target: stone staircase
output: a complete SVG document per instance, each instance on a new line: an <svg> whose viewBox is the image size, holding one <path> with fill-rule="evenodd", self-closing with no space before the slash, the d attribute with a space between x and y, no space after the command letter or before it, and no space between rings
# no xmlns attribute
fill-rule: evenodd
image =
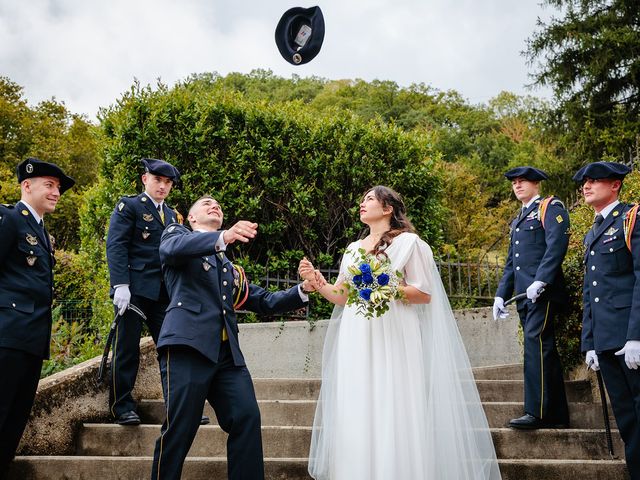
<svg viewBox="0 0 640 480"><path fill-rule="evenodd" d="M610 460L602 424L601 405L594 400L589 381L566 381L573 428L564 430L517 431L504 427L507 420L523 413L523 387L521 365L499 366L473 369L492 432L503 478L509 480L585 478L615 480L628 478L623 460ZM85 423L78 429L74 444L75 454L63 456L21 456L16 458L9 476L11 480L25 479L86 480L149 479L154 444L164 415L162 399L147 399L140 403L139 412L144 423L136 428L103 423ZM307 458L311 434L311 428L320 382L316 379L254 379L262 416L266 477L270 480L301 480L310 478L307 473ZM212 425L201 426L185 465L183 479L226 479L226 435L215 423L215 415L207 404L204 411L212 418ZM618 431L613 430L615 454L623 458L624 450Z"/></svg>

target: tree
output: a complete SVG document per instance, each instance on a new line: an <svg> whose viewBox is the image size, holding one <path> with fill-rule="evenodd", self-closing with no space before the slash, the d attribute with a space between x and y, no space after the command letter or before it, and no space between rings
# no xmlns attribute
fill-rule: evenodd
<svg viewBox="0 0 640 480"><path fill-rule="evenodd" d="M64 104L53 99L40 102L35 108L29 106L23 96L23 88L5 77L0 77L0 203L15 203L20 197L20 189L16 178L15 169L18 163L27 157L32 156L56 163L77 181L76 186L62 197L55 214L47 222L47 228L56 239L57 248L75 249L79 246L78 228L79 224L78 210L81 203L83 190L96 181L99 164L98 149L94 131L95 127L83 117L69 112Z"/></svg>
<svg viewBox="0 0 640 480"><path fill-rule="evenodd" d="M636 139L640 126L640 9L637 0L544 0L543 4L563 10L563 18L554 17L546 23L538 19L539 30L527 41L527 49L525 53L531 64L537 63L538 70L533 76L536 85L547 85L553 88L557 104L553 120L556 126L566 134L566 143L581 163L605 159L622 159L627 156Z"/></svg>

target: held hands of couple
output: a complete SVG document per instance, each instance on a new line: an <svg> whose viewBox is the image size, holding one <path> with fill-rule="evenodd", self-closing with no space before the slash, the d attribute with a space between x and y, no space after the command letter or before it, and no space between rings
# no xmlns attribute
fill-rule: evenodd
<svg viewBox="0 0 640 480"><path fill-rule="evenodd" d="M306 291L307 285L317 292L319 290L327 284L327 282L323 275L318 270L314 268L313 264L305 257L299 262L298 272L300 276L304 281L303 287Z"/></svg>
<svg viewBox="0 0 640 480"><path fill-rule="evenodd" d="M236 241L240 241L244 243L247 243L257 235L258 224L244 220L240 220L230 228L224 231L223 236L224 243L228 245Z"/></svg>

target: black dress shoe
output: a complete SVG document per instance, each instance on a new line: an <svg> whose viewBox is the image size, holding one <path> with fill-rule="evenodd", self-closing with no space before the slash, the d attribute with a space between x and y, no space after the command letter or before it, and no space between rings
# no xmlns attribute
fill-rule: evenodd
<svg viewBox="0 0 640 480"><path fill-rule="evenodd" d="M206 425L210 423L210 420L208 416L204 415L203 414L200 421L200 425Z"/></svg>
<svg viewBox="0 0 640 480"><path fill-rule="evenodd" d="M123 425L139 425L141 422L140 418L135 411L129 411L120 415L115 421L116 424Z"/></svg>
<svg viewBox="0 0 640 480"><path fill-rule="evenodd" d="M529 414L522 415L522 417L510 420L508 426L515 429L531 430L535 429L548 428L568 428L568 423L559 423L549 422L545 420L536 417Z"/></svg>

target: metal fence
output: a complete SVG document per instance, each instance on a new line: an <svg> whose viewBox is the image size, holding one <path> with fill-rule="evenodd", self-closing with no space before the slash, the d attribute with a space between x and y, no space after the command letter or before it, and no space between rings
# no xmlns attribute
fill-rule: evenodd
<svg viewBox="0 0 640 480"><path fill-rule="evenodd" d="M475 301L488 301L493 299L502 273L503 266L497 261L464 259L448 256L436 260L436 264L441 276L446 291L453 304L471 304ZM69 299L63 299L55 302L56 311L58 318L62 316L65 320L71 322L76 321L84 323L90 320L96 308L109 308L110 303L107 299L99 305L84 301ZM297 284L301 281L296 271L273 271L253 282L269 290L282 290ZM311 313L308 305L306 308L287 314L286 318L299 319L307 319ZM319 269L330 282L335 282L339 272L335 267L330 269ZM240 314L250 314L250 312L240 310Z"/></svg>

